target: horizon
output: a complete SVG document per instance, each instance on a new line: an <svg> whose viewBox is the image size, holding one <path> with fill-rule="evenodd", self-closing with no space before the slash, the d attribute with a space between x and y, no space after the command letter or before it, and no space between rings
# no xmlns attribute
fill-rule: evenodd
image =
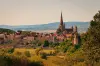
<svg viewBox="0 0 100 66"><path fill-rule="evenodd" d="M5 24L7 25L3 24L0 24L2 27L2 25L9 26L22 26L33 25L33 26L36 25L41 25L48 24L57 23L61 23L59 22L51 22L49 23L36 24L29 24L25 25L27 24L23 25L25 24L19 25L9 25ZM80 23L84 22L85 24L86 21L72 21L68 21L69 24L70 22L73 23L77 23L75 22ZM87 21L88 22L89 22L91 21ZM66 23L67 23L67 22L63 22Z"/></svg>

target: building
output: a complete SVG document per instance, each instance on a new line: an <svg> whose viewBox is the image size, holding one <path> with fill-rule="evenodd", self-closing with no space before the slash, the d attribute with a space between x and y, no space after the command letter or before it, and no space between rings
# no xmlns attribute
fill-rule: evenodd
<svg viewBox="0 0 100 66"><path fill-rule="evenodd" d="M70 27L72 28L65 28L65 23L63 21L62 11L61 13L60 24L56 32L56 33L61 35L61 34L65 35L67 39L73 38L72 39L74 40L72 40L73 44L78 44L78 37L77 26L72 27L74 26Z"/></svg>

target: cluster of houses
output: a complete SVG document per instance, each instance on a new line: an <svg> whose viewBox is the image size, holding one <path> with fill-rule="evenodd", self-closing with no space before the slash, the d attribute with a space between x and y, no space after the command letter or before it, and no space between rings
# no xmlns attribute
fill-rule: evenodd
<svg viewBox="0 0 100 66"><path fill-rule="evenodd" d="M10 40L12 43L20 44L24 44L22 45L26 44L24 43L29 44L33 41L38 40L42 41L47 40L50 42L61 42L67 39L71 39L72 41L72 34L57 34L56 32L54 33L41 33L31 32L30 31L28 35L23 35L21 32L17 31L17 32L13 34L1 33L0 36L0 44L4 44L9 43Z"/></svg>
<svg viewBox="0 0 100 66"><path fill-rule="evenodd" d="M67 28L66 30L65 25L63 22L62 12L61 15L60 24L56 32L54 33L40 33L28 31L27 30L25 35L25 33L23 35L23 32L24 32L26 31L17 31L17 32L13 34L1 33L0 34L0 44L4 44L9 43L10 40L12 44L13 43L16 45L25 45L30 44L31 46L31 42L36 40L45 41L43 40L48 40L50 42L62 42L67 39L67 40L71 40L73 44L78 44L78 37L77 26L73 27L73 25L71 28Z"/></svg>

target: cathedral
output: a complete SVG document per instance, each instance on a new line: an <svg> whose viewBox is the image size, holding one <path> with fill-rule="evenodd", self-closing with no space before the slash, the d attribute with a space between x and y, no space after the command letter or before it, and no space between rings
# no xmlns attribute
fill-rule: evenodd
<svg viewBox="0 0 100 66"><path fill-rule="evenodd" d="M72 40L73 44L78 44L78 37L77 26L72 27L74 26L70 27L72 28L65 28L65 23L63 21L62 11L61 13L60 24L56 32L58 34L64 34L65 35L67 39L72 38L74 39Z"/></svg>

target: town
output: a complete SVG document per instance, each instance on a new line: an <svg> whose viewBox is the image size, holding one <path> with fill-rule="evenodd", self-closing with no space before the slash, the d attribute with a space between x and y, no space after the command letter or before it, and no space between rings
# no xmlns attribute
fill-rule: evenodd
<svg viewBox="0 0 100 66"><path fill-rule="evenodd" d="M97 12L98 9L100 9L100 0L0 0L0 66L100 66L100 10Z"/></svg>
<svg viewBox="0 0 100 66"><path fill-rule="evenodd" d="M73 26L69 28L65 28L65 25L63 21L62 11L61 14L60 23L58 28L55 33L41 33L29 31L25 31L19 30L16 32L11 34L3 33L0 34L0 44L5 44L10 42L10 41L14 43L15 44L11 47L21 47L19 48L23 47L28 46L26 47L31 46L29 47L34 46L31 44L37 40L40 41L44 42L43 41L47 40L49 42L53 42L54 43L59 42L57 43L62 42L65 40L71 40L72 44L74 45L78 44L79 40L79 35L77 30L77 26Z"/></svg>

